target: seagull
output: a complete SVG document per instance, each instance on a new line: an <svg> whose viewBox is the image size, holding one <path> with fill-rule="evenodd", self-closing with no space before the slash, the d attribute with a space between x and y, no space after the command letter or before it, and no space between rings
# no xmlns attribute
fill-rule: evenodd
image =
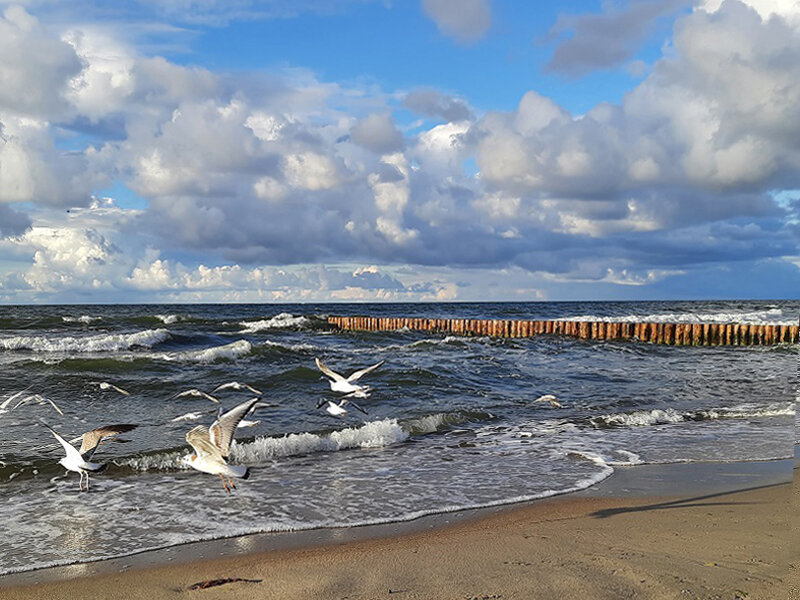
<svg viewBox="0 0 800 600"><path fill-rule="evenodd" d="M64 447L66 454L59 462L66 470L80 473L79 489L83 492L83 478L86 477L86 491L89 492L89 473L100 473L106 468L107 464L89 462L99 445L107 438L135 429L138 425L132 424L119 424L102 426L81 435L82 444L79 451L47 424L42 423Z"/></svg>
<svg viewBox="0 0 800 600"><path fill-rule="evenodd" d="M176 422L186 420L196 420L200 418L207 413L197 412L190 412L183 415L178 416L172 419L171 418L171 422Z"/></svg>
<svg viewBox="0 0 800 600"><path fill-rule="evenodd" d="M231 477L247 479L249 475L249 468L242 466L233 466L228 464L227 460L234 433L237 426L243 418L257 403L259 399L255 398L238 405L229 411L220 414L210 427L199 425L187 432L186 440L195 452L181 459L182 463L202 472L219 475L226 493L230 493L231 489L236 487Z"/></svg>
<svg viewBox="0 0 800 600"><path fill-rule="evenodd" d="M232 381L221 385L212 390L212 394L226 389L242 390L246 390L251 392L257 395L262 395L261 391L245 383L241 383L236 381Z"/></svg>
<svg viewBox="0 0 800 600"><path fill-rule="evenodd" d="M325 399L321 399L317 404L316 408L320 408L327 403L326 412L334 416L342 416L348 412L344 407L345 404L351 404L352 406L366 415L368 412L351 400L348 400L348 397L354 395L354 393L342 398L338 403Z"/></svg>
<svg viewBox="0 0 800 600"><path fill-rule="evenodd" d="M105 391L112 390L127 396L131 393L117 386L107 382L101 382L93 381L88 384L99 387L100 390Z"/></svg>
<svg viewBox="0 0 800 600"><path fill-rule="evenodd" d="M354 383L364 375L381 366L385 361L382 360L376 364L354 372L346 378L339 374L331 370L326 366L317 358L314 359L317 366L329 379L330 387L332 391L344 393L359 398L367 398L370 388L367 386L358 385Z"/></svg>
<svg viewBox="0 0 800 600"><path fill-rule="evenodd" d="M28 403L33 402L37 404L42 404L49 403L59 414L63 416L63 411L51 400L39 394L33 394L23 398L12 408L9 410L14 410L19 407ZM0 405L0 410L6 412L4 407L13 399L17 398L22 393L20 392L15 394Z"/></svg>
<svg viewBox="0 0 800 600"><path fill-rule="evenodd" d="M563 406L559 403L554 395L550 394L546 394L541 396L534 400L534 402L546 402L550 403L551 407L558 408L563 408Z"/></svg>
<svg viewBox="0 0 800 600"><path fill-rule="evenodd" d="M218 399L198 389L195 388L187 390L178 393L171 397L176 398L188 396L199 397L203 397L215 403L219 403Z"/></svg>

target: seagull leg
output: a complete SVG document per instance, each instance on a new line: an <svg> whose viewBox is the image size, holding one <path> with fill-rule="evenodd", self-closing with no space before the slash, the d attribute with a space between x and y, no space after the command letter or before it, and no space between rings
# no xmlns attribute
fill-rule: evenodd
<svg viewBox="0 0 800 600"><path fill-rule="evenodd" d="M230 476L227 476L228 483L229 485L232 489L236 489L236 486L234 482L231 478Z"/></svg>
<svg viewBox="0 0 800 600"><path fill-rule="evenodd" d="M86 491L89 492L89 474L87 471L86 476Z"/></svg>
<svg viewBox="0 0 800 600"><path fill-rule="evenodd" d="M80 476L79 481L79 491L83 491L83 480L84 474L81 470L79 473Z"/></svg>
<svg viewBox="0 0 800 600"><path fill-rule="evenodd" d="M226 492L230 494L230 490L228 487L222 474L220 472L220 477L224 488Z"/></svg>

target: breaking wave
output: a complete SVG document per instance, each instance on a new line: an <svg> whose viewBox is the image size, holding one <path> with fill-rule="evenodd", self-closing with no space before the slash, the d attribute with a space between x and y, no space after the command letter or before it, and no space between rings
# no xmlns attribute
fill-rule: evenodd
<svg viewBox="0 0 800 600"><path fill-rule="evenodd" d="M643 427L655 425L693 421L701 421L721 419L746 419L762 417L795 416L795 408L793 403L773 403L765 406L761 406L753 404L744 404L732 407L726 407L688 411L680 411L673 409L655 409L647 411L635 411L624 413L615 413L593 417L589 421L595 428L624 427Z"/></svg>
<svg viewBox="0 0 800 600"><path fill-rule="evenodd" d="M109 334L80 337L67 336L63 337L39 336L17 336L0 338L0 350L15 351L29 351L43 353L72 352L76 353L91 352L111 352L130 349L138 347L145 348L150 348L164 342L170 337L170 333L165 329L157 329L125 334Z"/></svg>
<svg viewBox="0 0 800 600"><path fill-rule="evenodd" d="M779 308L772 308L763 310L744 312L723 312L693 313L679 312L673 313L637 314L621 315L617 316L583 315L563 317L557 320L580 321L594 321L618 323L648 322L655 323L736 323L759 324L790 325L797 324L797 314L790 314Z"/></svg>
<svg viewBox="0 0 800 600"><path fill-rule="evenodd" d="M102 317L95 317L87 315L84 315L79 317L63 316L61 320L65 323L73 323L88 324L94 322L102 321Z"/></svg>
<svg viewBox="0 0 800 600"><path fill-rule="evenodd" d="M306 327L309 323L309 318L302 316L295 316L289 313L281 313L271 318L254 321L243 321L239 323L243 328L241 333L254 333L266 330L281 328L301 328Z"/></svg>
<svg viewBox="0 0 800 600"><path fill-rule="evenodd" d="M222 360L234 360L239 357L252 353L252 344L245 340L238 340L224 345L196 350L191 350L157 354L152 357L172 362L187 362L210 363L216 362Z"/></svg>

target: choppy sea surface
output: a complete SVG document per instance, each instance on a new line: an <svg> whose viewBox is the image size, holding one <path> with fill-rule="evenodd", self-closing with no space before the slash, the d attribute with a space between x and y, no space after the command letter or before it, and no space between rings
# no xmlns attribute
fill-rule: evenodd
<svg viewBox="0 0 800 600"><path fill-rule="evenodd" d="M411 332L339 332L326 325L327 315L418 316L449 318L601 319L627 321L798 323L800 301L707 302L249 305L0 306L0 518L4 533L0 553L0 574L119 556L188 542L250 533L367 524L411 519L420 515L534 499L585 488L608 477L616 466L654 463L764 460L793 456L798 346L749 347L670 347L631 342L591 342L552 336L523 339L467 338ZM238 429L231 461L251 466L251 476L228 496L218 478L181 467L178 459L191 451L183 438L191 427L213 422L218 406L203 398L174 397L190 387L208 391L232 380L261 389L266 406L249 418L255 425ZM136 423L139 427L123 437L127 443L104 442L93 460L110 462L108 470L91 478L91 492L78 491L78 474L66 474L57 461L64 455L42 421L70 439L105 423ZM313 362L316 356L344 374L385 359L385 364L364 378L372 394L358 403L368 414L353 410L336 418L315 407L320 399L336 399ZM50 398L63 412L31 402L13 410L16 392ZM252 393L228 390L217 393L225 409L253 397ZM92 384L106 380L130 392L129 397ZM544 394L555 394L563 408L533 401Z"/></svg>

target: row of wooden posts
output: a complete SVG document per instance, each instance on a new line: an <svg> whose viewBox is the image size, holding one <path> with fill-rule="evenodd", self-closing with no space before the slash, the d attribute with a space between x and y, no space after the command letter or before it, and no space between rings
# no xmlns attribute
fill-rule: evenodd
<svg viewBox="0 0 800 600"><path fill-rule="evenodd" d="M424 331L456 335L502 337L528 337L548 334L575 337L588 340L635 340L659 344L704 346L719 345L747 346L751 345L798 344L798 325L749 324L745 323L678 323L536 320L437 319L422 318L350 316L329 316L329 324L344 330L388 331L406 328L413 331Z"/></svg>

